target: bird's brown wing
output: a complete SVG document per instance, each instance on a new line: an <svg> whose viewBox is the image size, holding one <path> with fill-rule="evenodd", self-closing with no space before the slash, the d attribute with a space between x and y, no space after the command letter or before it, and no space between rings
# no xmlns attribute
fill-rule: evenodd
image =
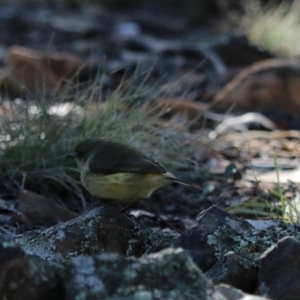
<svg viewBox="0 0 300 300"><path fill-rule="evenodd" d="M117 161L113 163L109 166L101 166L97 164L93 163L93 159L90 163L89 167L92 172L102 174L111 174L127 172L128 173L166 173L167 171L163 166L153 160L146 158L141 157L139 158L124 158Z"/></svg>

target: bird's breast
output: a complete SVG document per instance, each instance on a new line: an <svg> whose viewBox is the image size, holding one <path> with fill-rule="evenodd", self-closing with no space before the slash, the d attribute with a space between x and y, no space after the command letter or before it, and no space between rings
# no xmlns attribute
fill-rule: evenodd
<svg viewBox="0 0 300 300"><path fill-rule="evenodd" d="M170 183L170 179L163 174L151 173L147 174L141 173L119 173L106 175L104 174L98 174L91 172L82 170L81 175L81 179L82 183L89 192L97 197L114 200L123 203L131 203L149 197L152 193L155 190Z"/></svg>

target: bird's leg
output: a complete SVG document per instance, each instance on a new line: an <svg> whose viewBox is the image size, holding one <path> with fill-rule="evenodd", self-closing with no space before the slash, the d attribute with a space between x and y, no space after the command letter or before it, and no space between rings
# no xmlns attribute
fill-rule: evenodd
<svg viewBox="0 0 300 300"><path fill-rule="evenodd" d="M151 202L150 204L151 208L148 207L148 208L158 219L169 227L176 231L177 233L182 234L182 231L179 230L167 221L165 220L161 217L159 215L156 211L153 205L152 204Z"/></svg>
<svg viewBox="0 0 300 300"><path fill-rule="evenodd" d="M136 203L134 202L133 202L129 204L124 207L119 209L120 212L124 212L125 211L134 204Z"/></svg>

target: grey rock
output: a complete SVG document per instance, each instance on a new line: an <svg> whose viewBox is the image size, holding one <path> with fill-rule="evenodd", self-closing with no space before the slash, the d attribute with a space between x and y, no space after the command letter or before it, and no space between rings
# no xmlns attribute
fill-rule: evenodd
<svg viewBox="0 0 300 300"><path fill-rule="evenodd" d="M202 212L193 226L184 232L174 243L174 247L181 247L187 250L187 251L202 270L205 271L212 267L216 262L218 257L220 257L228 251L233 250L234 245L238 243L238 239L241 239L242 234L251 233L253 228L250 224L226 212L214 205L210 208Z"/></svg>
<svg viewBox="0 0 300 300"><path fill-rule="evenodd" d="M282 221L276 220L254 220L248 219L247 222L251 224L256 230L260 231L261 230L265 230L276 226L280 226L284 223Z"/></svg>
<svg viewBox="0 0 300 300"><path fill-rule="evenodd" d="M95 208L84 215L42 231L31 231L18 236L15 241L24 249L26 253L35 255L45 260L63 262L71 258L83 255L87 255L103 253L118 253L127 256L141 256L142 254L150 252L161 244L163 239L159 234L152 230L142 226L134 220L112 207L105 207Z"/></svg>
<svg viewBox="0 0 300 300"><path fill-rule="evenodd" d="M269 247L274 245L283 237L291 235L300 240L300 228L289 224L281 223L263 230L257 230L248 222L233 215L215 206L213 206L207 210L202 212L193 226L185 231L173 244L174 247L181 247L189 253L200 268L204 271L209 270L218 260L223 258L224 254L231 250L249 262L256 268L259 264L259 258Z"/></svg>
<svg viewBox="0 0 300 300"><path fill-rule="evenodd" d="M300 242L291 237L285 237L279 241L276 245L267 250L261 257L260 261L259 276L260 283L259 288L259 293L267 296L275 300L283 299L286 300L298 300L300 293L300 255L299 257L300 249Z"/></svg>
<svg viewBox="0 0 300 300"><path fill-rule="evenodd" d="M220 285L218 285L210 288L209 293L208 300L268 300L267 298L263 297L246 294L239 290L228 285L224 284Z"/></svg>
<svg viewBox="0 0 300 300"><path fill-rule="evenodd" d="M38 300L42 299L44 300L63 299L63 288L62 284L64 276L64 269L60 264L49 262L45 262L37 258L26 256L23 250L12 241L0 237L0 293L1 299L18 300Z"/></svg>
<svg viewBox="0 0 300 300"><path fill-rule="evenodd" d="M248 293L254 293L257 287L258 283L258 268L254 267L252 263L233 252L228 252L207 272L205 274L214 284L225 283L240 289Z"/></svg>
<svg viewBox="0 0 300 300"><path fill-rule="evenodd" d="M161 299L172 300L180 299L199 300L206 299L207 282L203 274L188 256L182 249L169 249L155 254L148 255L140 259L132 258L126 258L118 254L104 254L91 257L80 257L70 260L67 264L67 274L65 288L65 300L83 299L88 300L100 299L117 300L149 300Z"/></svg>

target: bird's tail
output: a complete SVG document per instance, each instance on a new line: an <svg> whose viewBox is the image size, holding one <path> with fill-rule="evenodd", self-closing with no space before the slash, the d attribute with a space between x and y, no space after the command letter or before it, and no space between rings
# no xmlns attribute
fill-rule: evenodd
<svg viewBox="0 0 300 300"><path fill-rule="evenodd" d="M184 185L200 190L201 190L201 187L198 185L191 182L190 181L177 178L176 178L172 181L183 185Z"/></svg>
<svg viewBox="0 0 300 300"><path fill-rule="evenodd" d="M176 177L171 173L168 172L164 174L166 176L174 182L184 185L200 190L201 190L201 187L200 186L189 181L188 180L180 179Z"/></svg>

